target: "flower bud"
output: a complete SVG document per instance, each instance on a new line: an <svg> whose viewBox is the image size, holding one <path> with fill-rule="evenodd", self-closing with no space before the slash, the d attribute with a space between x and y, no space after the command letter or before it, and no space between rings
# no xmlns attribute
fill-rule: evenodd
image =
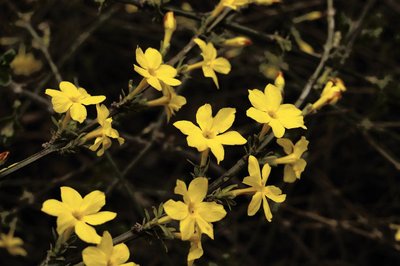
<svg viewBox="0 0 400 266"><path fill-rule="evenodd" d="M166 30L175 31L176 27L176 20L174 16L174 13L170 11L171 12L167 12L164 17L164 29Z"/></svg>
<svg viewBox="0 0 400 266"><path fill-rule="evenodd" d="M285 80L282 72L280 70L274 82L274 84L276 87L280 89L281 93L283 93L284 88L285 84Z"/></svg>
<svg viewBox="0 0 400 266"><path fill-rule="evenodd" d="M323 90L320 97L316 102L312 104L312 108L313 110L317 110L328 104L332 105L337 103L337 102L341 97L343 92L347 90L343 82L340 78L333 78L332 80L328 81Z"/></svg>
<svg viewBox="0 0 400 266"><path fill-rule="evenodd" d="M242 36L238 36L240 37L236 37L225 40L223 43L224 46L233 47L242 47L247 46L252 44L251 38L250 40L249 38Z"/></svg>

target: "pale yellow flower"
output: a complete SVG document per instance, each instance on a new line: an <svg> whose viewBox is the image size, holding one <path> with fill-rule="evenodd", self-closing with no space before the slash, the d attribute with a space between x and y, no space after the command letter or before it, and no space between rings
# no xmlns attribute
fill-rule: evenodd
<svg viewBox="0 0 400 266"><path fill-rule="evenodd" d="M15 228L11 228L8 234L6 234L0 233L0 248L5 248L11 255L15 256L19 255L22 256L26 256L27 254L26 250L22 247L24 243L22 239L14 236Z"/></svg>
<svg viewBox="0 0 400 266"><path fill-rule="evenodd" d="M286 129L301 128L306 129L303 119L302 111L293 105L291 104L282 104L282 97L281 90L272 84L268 84L263 92L257 89L249 90L249 100L253 106L246 111L247 116L263 124L268 124L272 129L275 137L280 138L284 135Z"/></svg>
<svg viewBox="0 0 400 266"><path fill-rule="evenodd" d="M260 167L256 157L250 155L248 162L248 168L249 176L244 178L243 183L251 187L248 188L235 190L231 192L235 195L246 194L254 194L248 208L247 212L249 216L253 216L260 208L262 203L266 219L270 222L273 216L272 215L267 199L268 198L275 202L280 203L286 200L286 195L282 193L281 189L275 186L266 186L267 181L270 174L271 168L268 164L265 164L262 169L262 172L260 172Z"/></svg>
<svg viewBox="0 0 400 266"><path fill-rule="evenodd" d="M139 46L136 50L136 60L139 65L140 66L134 65L134 70L146 79L147 83L156 89L160 91L162 90L161 82L167 85L173 86L177 86L181 84L181 81L180 81L174 77L177 75L177 70L173 67L169 65L163 63L162 54L161 56L160 52L153 48L147 48L144 54L142 50Z"/></svg>
<svg viewBox="0 0 400 266"><path fill-rule="evenodd" d="M187 259L188 266L192 266L195 260L201 258L204 252L202 246L201 238L202 234L200 229L198 227L195 232L191 238L189 239L190 243L190 249L188 254Z"/></svg>
<svg viewBox="0 0 400 266"><path fill-rule="evenodd" d="M212 222L217 222L225 217L226 213L222 205L215 202L204 202L208 189L208 182L207 178L201 177L197 177L191 181L188 189L182 180L178 180L174 190L175 194L183 195L183 202L181 201L168 200L163 206L165 211L168 216L175 220L180 220L180 231L182 240L189 240L195 233L195 227L197 227L211 238L214 239L214 235Z"/></svg>
<svg viewBox="0 0 400 266"><path fill-rule="evenodd" d="M35 72L39 71L42 67L42 62L39 60L35 59L34 55L31 53L26 53L24 47L23 47L21 48L20 48L18 53L10 64L10 66L15 74L17 75L21 75L28 76Z"/></svg>
<svg viewBox="0 0 400 266"><path fill-rule="evenodd" d="M78 88L70 82L64 81L59 83L60 91L52 89L46 89L45 93L53 98L51 99L54 111L58 113L64 113L69 111L72 119L81 123L86 119L87 115L87 111L84 105L88 105L97 104L102 102L107 98L104 96L92 96L88 94L86 90L82 88Z"/></svg>
<svg viewBox="0 0 400 266"><path fill-rule="evenodd" d="M303 135L300 140L294 145L291 140L284 138L278 139L277 142L282 148L283 146L284 151L287 155L283 157L277 158L272 160L270 164L285 164L284 171L284 181L290 183L294 182L296 179L300 179L301 175L305 168L307 164L305 160L301 158L304 152L307 151L309 142Z"/></svg>
<svg viewBox="0 0 400 266"><path fill-rule="evenodd" d="M196 114L196 119L199 126L194 125L192 122L184 120L175 122L173 125L179 129L183 134L187 135L187 140L188 146L196 148L200 152L210 149L216 158L218 165L224 158L224 150L223 145L244 145L247 141L236 131L230 131L226 132L233 124L235 117L236 109L232 108L223 108L217 113L215 117L212 117L212 109L210 104L205 104L199 108Z"/></svg>
<svg viewBox="0 0 400 266"><path fill-rule="evenodd" d="M89 133L85 137L85 139L88 139L96 137L94 144L88 148L93 151L99 150L97 151L97 156L102 156L107 149L111 147L112 142L110 138L117 139L121 146L125 140L121 137L116 129L112 128L112 119L109 115L109 111L105 105L96 105L97 115L97 121L100 125L100 127ZM99 148L101 144L101 148Z"/></svg>
<svg viewBox="0 0 400 266"><path fill-rule="evenodd" d="M51 199L47 200L44 202L41 210L49 215L57 217L57 232L61 237L64 233L69 234L74 230L77 236L82 240L89 243L94 243L96 244L100 242L101 238L96 232L94 228L89 225L99 225L109 221L116 217L116 213L107 211L103 211L99 212L101 208L105 205L105 195L103 192L96 190L88 194L83 199L77 191L72 188L64 186L60 188L62 201Z"/></svg>
<svg viewBox="0 0 400 266"><path fill-rule="evenodd" d="M201 67L203 72L204 76L212 78L218 89L219 87L218 79L215 73L216 72L223 74L227 74L231 71L231 66L229 62L226 58L221 57L217 57L217 51L212 43L210 42L207 43L197 37L194 41L200 48L202 52L203 61L194 64L187 67L187 71L200 67Z"/></svg>
<svg viewBox="0 0 400 266"><path fill-rule="evenodd" d="M109 232L105 231L103 235L99 244L95 247L88 247L84 249L82 253L83 261L86 266L133 266L138 265L132 262L127 263L125 262L129 259L130 253L129 249L124 243L118 244L114 246L112 238Z"/></svg>

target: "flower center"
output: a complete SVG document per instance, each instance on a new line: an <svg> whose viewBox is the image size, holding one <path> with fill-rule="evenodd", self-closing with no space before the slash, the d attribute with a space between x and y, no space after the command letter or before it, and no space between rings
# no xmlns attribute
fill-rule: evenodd
<svg viewBox="0 0 400 266"><path fill-rule="evenodd" d="M151 68L149 68L148 71L151 76L155 77L156 75L156 70L155 70Z"/></svg>
<svg viewBox="0 0 400 266"><path fill-rule="evenodd" d="M211 139L215 137L215 133L207 130L205 131L203 131L203 136L208 139Z"/></svg>
<svg viewBox="0 0 400 266"><path fill-rule="evenodd" d="M83 217L82 213L78 211L73 211L75 212L72 212L73 217L77 219L77 220L81 220Z"/></svg>
<svg viewBox="0 0 400 266"><path fill-rule="evenodd" d="M195 205L195 204L191 202L190 202L188 206L189 213L190 215L194 215L195 213L195 208L196 210Z"/></svg>
<svg viewBox="0 0 400 266"><path fill-rule="evenodd" d="M277 117L275 112L273 111L268 111L268 114L271 118L276 119Z"/></svg>

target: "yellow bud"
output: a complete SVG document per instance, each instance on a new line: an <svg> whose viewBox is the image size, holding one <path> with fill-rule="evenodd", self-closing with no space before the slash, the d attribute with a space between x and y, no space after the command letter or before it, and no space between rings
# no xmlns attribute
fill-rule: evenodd
<svg viewBox="0 0 400 266"><path fill-rule="evenodd" d="M224 46L235 47L242 47L247 46L252 44L251 38L250 40L249 38L242 36L238 36L240 37L236 37L225 40L223 43Z"/></svg>
<svg viewBox="0 0 400 266"><path fill-rule="evenodd" d="M282 93L283 93L283 91L285 84L285 80L282 72L280 70L274 82L274 85L279 88Z"/></svg>
<svg viewBox="0 0 400 266"><path fill-rule="evenodd" d="M328 104L332 105L337 103L337 101L341 98L342 94L342 92L346 91L346 88L343 82L340 78L333 78L332 80L328 81L323 90L319 99L314 103L313 102L312 108L313 110L317 110Z"/></svg>
<svg viewBox="0 0 400 266"><path fill-rule="evenodd" d="M171 12L167 12L164 17L164 29L166 30L175 31L176 27L176 20L174 16L174 13L170 11Z"/></svg>

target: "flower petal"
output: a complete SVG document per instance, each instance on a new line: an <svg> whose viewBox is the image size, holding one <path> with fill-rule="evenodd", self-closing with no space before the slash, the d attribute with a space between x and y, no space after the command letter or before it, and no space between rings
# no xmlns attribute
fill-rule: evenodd
<svg viewBox="0 0 400 266"><path fill-rule="evenodd" d="M74 120L80 122L78 123L82 123L85 120L87 116L87 112L85 106L79 103L73 103L70 109L71 118Z"/></svg>
<svg viewBox="0 0 400 266"><path fill-rule="evenodd" d="M45 212L47 214L54 216L58 216L65 212L70 210L64 203L54 199L49 199L44 202L42 206L41 211Z"/></svg>
<svg viewBox="0 0 400 266"><path fill-rule="evenodd" d="M148 69L149 67L149 65L145 56L142 49L139 47L137 47L136 50L135 54L136 56L136 60L139 65L143 68ZM136 72L136 69L135 70Z"/></svg>
<svg viewBox="0 0 400 266"><path fill-rule="evenodd" d="M218 112L212 121L211 131L216 133L217 134L222 133L229 129L232 125L235 119L236 108L223 108L218 111Z"/></svg>
<svg viewBox="0 0 400 266"><path fill-rule="evenodd" d="M73 217L71 213L67 212L63 213L61 213L57 218L57 222L56 220L57 226L57 233L60 235L62 235L66 230L74 227L77 221L76 218Z"/></svg>
<svg viewBox="0 0 400 266"><path fill-rule="evenodd" d="M95 190L86 195L83 199L82 203L80 207L80 212L84 215L88 215L97 213L105 204L105 194L99 190Z"/></svg>
<svg viewBox="0 0 400 266"><path fill-rule="evenodd" d="M282 194L282 190L279 188L275 186L267 186L265 192L265 196L274 201L275 202L280 203L286 200L286 194Z"/></svg>
<svg viewBox="0 0 400 266"><path fill-rule="evenodd" d="M162 61L162 57L159 51L153 48L147 48L144 55L147 60L148 65L149 69L153 69L155 70L161 65Z"/></svg>
<svg viewBox="0 0 400 266"><path fill-rule="evenodd" d="M134 71L138 72L137 73L145 78L150 78L151 76L149 72L148 71L148 70L142 68L136 65L134 65Z"/></svg>
<svg viewBox="0 0 400 266"><path fill-rule="evenodd" d="M197 148L198 151L201 152L207 149L208 147L207 143L207 139L201 134L192 134L188 136L187 139L188 146Z"/></svg>
<svg viewBox="0 0 400 266"><path fill-rule="evenodd" d="M188 240L194 233L195 219L191 216L189 215L184 219L180 221L180 228L181 236L182 240Z"/></svg>
<svg viewBox="0 0 400 266"><path fill-rule="evenodd" d="M73 104L71 100L70 102L70 99L66 97L62 97L56 96L51 99L54 111L57 113L64 113L68 111L72 105Z"/></svg>
<svg viewBox="0 0 400 266"><path fill-rule="evenodd" d="M61 198L63 203L67 205L71 210L77 210L82 203L82 198L80 194L74 189L70 187L69 187L64 186L60 188L61 194Z"/></svg>
<svg viewBox="0 0 400 266"><path fill-rule="evenodd" d="M291 183L293 183L297 179L294 171L291 165L290 164L286 164L288 165L285 165L284 170L284 182Z"/></svg>
<svg viewBox="0 0 400 266"><path fill-rule="evenodd" d="M86 224L85 222L79 221L78 221L75 226L75 232L78 237L82 240L88 243L92 243L96 244L100 243L101 239L101 237L97 234L95 229L91 226Z"/></svg>
<svg viewBox="0 0 400 266"><path fill-rule="evenodd" d="M250 204L249 204L247 212L248 216L252 216L260 209L262 198L262 194L260 192L256 192L252 197Z"/></svg>
<svg viewBox="0 0 400 266"><path fill-rule="evenodd" d="M106 256L99 248L95 247L87 247L82 251L82 255L83 261L86 266L107 266L108 264L108 260Z"/></svg>
<svg viewBox="0 0 400 266"><path fill-rule="evenodd" d="M205 77L208 77L212 78L213 81L218 89L219 89L219 84L218 79L214 71L211 67L204 65L202 67L203 73Z"/></svg>
<svg viewBox="0 0 400 266"><path fill-rule="evenodd" d="M246 111L246 115L251 118L258 122L263 124L265 123L269 123L271 120L271 118L267 113L257 109L253 107L251 107Z"/></svg>
<svg viewBox="0 0 400 266"><path fill-rule="evenodd" d="M106 255L107 261L110 258L113 251L113 242L112 237L108 231L104 231L100 243L96 246Z"/></svg>
<svg viewBox="0 0 400 266"><path fill-rule="evenodd" d="M228 74L231 70L231 65L228 60L222 57L219 57L212 61L211 67L217 72L220 73L224 74Z"/></svg>
<svg viewBox="0 0 400 266"><path fill-rule="evenodd" d="M212 239L214 239L213 225L210 223L206 221L202 218L201 217L197 217L196 219L196 223L200 229L202 233L204 233L210 237Z"/></svg>
<svg viewBox="0 0 400 266"><path fill-rule="evenodd" d="M204 104L203 106L199 107L199 108L196 113L196 120L202 131L209 131L211 128L213 123L212 112L212 108L210 104Z"/></svg>
<svg viewBox="0 0 400 266"><path fill-rule="evenodd" d="M280 138L283 137L284 133L285 133L285 129L280 122L276 119L271 119L271 121L269 123L270 127L271 127L276 138Z"/></svg>
<svg viewBox="0 0 400 266"><path fill-rule="evenodd" d="M262 186L265 186L266 183L270 174L271 170L271 168L267 162L263 167L262 170Z"/></svg>
<svg viewBox="0 0 400 266"><path fill-rule="evenodd" d="M248 97L252 105L258 110L268 112L269 108L270 107L266 104L268 103L267 97L262 91L257 89L252 89L254 90L248 90L248 94L249 93Z"/></svg>
<svg viewBox="0 0 400 266"><path fill-rule="evenodd" d="M236 131L228 131L230 132L226 132L215 137L215 139L223 145L242 145L246 143L247 141L241 134Z"/></svg>
<svg viewBox="0 0 400 266"><path fill-rule="evenodd" d="M217 163L218 165L224 158L224 149L222 144L216 140L212 139L207 139L207 144L211 151L214 155L216 157Z"/></svg>
<svg viewBox="0 0 400 266"><path fill-rule="evenodd" d="M148 78L147 79L147 83L157 90L160 91L162 91L162 87L160 82L158 78L152 76Z"/></svg>
<svg viewBox="0 0 400 266"><path fill-rule="evenodd" d="M260 167L257 158L252 155L250 155L248 159L248 171L250 176L258 177L257 178L258 181L259 179L258 186L261 182L261 177Z"/></svg>
<svg viewBox="0 0 400 266"><path fill-rule="evenodd" d="M266 94L266 98L265 107L270 111L277 111L282 102L282 95L280 89L275 86L271 84L269 84L265 87L264 92L265 96Z"/></svg>
<svg viewBox="0 0 400 266"><path fill-rule="evenodd" d="M197 207L196 209L201 218L208 222L216 222L221 220L225 217L227 213L222 205L215 202L201 202Z"/></svg>
<svg viewBox="0 0 400 266"><path fill-rule="evenodd" d="M263 207L265 216L268 221L271 222L272 218L272 214L268 203L266 198L264 197L262 198L263 202Z"/></svg>
<svg viewBox="0 0 400 266"><path fill-rule="evenodd" d="M156 70L156 76L161 79L162 78L174 78L177 74L177 70L173 67L169 65L163 64Z"/></svg>
<svg viewBox="0 0 400 266"><path fill-rule="evenodd" d="M286 138L281 138L277 140L277 144L281 146L284 150L285 153L287 154L291 154L293 152L294 146L291 140Z"/></svg>
<svg viewBox="0 0 400 266"><path fill-rule="evenodd" d="M208 179L204 177L197 177L190 182L188 190L188 195L192 203L201 203L207 194L208 188Z"/></svg>
<svg viewBox="0 0 400 266"><path fill-rule="evenodd" d="M191 122L190 121L182 120L183 121L178 121L173 124L173 126L174 126L180 130L183 134L187 135L191 135L195 133L200 134L202 134L202 132L199 127L198 127Z"/></svg>
<svg viewBox="0 0 400 266"><path fill-rule="evenodd" d="M77 87L72 83L67 81L61 81L59 85L61 91L65 93L68 97L73 98L79 98L80 94Z"/></svg>
<svg viewBox="0 0 400 266"><path fill-rule="evenodd" d="M301 173L304 171L307 164L305 160L304 159L301 159L297 160L293 165L292 163L292 168L294 172L297 179L300 179Z"/></svg>
<svg viewBox="0 0 400 266"><path fill-rule="evenodd" d="M279 107L279 108L276 113L277 118L284 127L288 129L297 128L301 127L302 128L306 129L303 118L302 111L295 107L294 105L290 104L284 104Z"/></svg>
<svg viewBox="0 0 400 266"><path fill-rule="evenodd" d="M107 222L114 219L117 215L116 213L107 211L103 211L93 214L84 216L82 220L87 223L91 225L99 225Z"/></svg>
<svg viewBox="0 0 400 266"><path fill-rule="evenodd" d="M100 96L90 96L85 98L80 101L83 105L88 105L97 104L103 102L106 98L106 97L102 95Z"/></svg>
<svg viewBox="0 0 400 266"><path fill-rule="evenodd" d="M305 151L307 151L309 142L303 135L300 140L294 145L294 152L296 155L296 157L300 158Z"/></svg>
<svg viewBox="0 0 400 266"><path fill-rule="evenodd" d="M182 220L187 219L189 213L188 208L188 207L184 202L180 201L175 201L170 199L162 205L166 214L170 217L175 220Z"/></svg>
<svg viewBox="0 0 400 266"><path fill-rule="evenodd" d="M127 261L129 259L130 253L129 249L128 248L125 244L122 243L117 245L113 248L113 251L110 260L111 261L115 264L113 265L120 265Z"/></svg>

